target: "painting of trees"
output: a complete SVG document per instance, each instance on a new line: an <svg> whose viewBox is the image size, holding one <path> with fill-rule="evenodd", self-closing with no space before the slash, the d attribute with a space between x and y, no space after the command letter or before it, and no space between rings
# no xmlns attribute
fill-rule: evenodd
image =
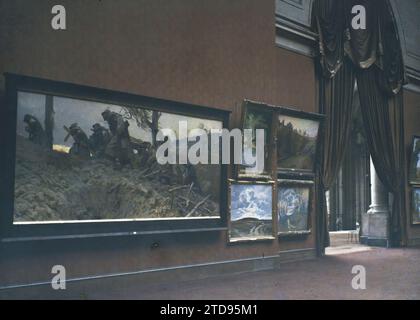
<svg viewBox="0 0 420 320"><path fill-rule="evenodd" d="M152 136L152 146L157 148L157 142L156 137L159 130L159 120L162 114L161 112L153 110L148 110L136 107L129 106L125 106L122 108L122 112L125 119L130 120L134 120L140 128L150 131Z"/></svg>

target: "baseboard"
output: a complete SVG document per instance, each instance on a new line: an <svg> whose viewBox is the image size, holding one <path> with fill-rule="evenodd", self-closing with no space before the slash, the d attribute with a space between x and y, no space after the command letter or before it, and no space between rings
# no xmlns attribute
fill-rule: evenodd
<svg viewBox="0 0 420 320"><path fill-rule="evenodd" d="M66 290L53 290L50 282L43 282L0 287L0 299L40 299L73 298L83 297L88 294L85 292L93 292L107 288L123 288L135 282L142 286L170 283L175 282L197 280L227 275L232 275L251 272L273 270L279 268L282 264L286 263L316 259L316 249L304 249L284 251L275 256L253 258L209 263L148 270L144 270L126 273L101 275L79 278L67 279L66 284Z"/></svg>
<svg viewBox="0 0 420 320"><path fill-rule="evenodd" d="M389 241L388 239L380 238L371 238L363 236L361 236L360 239L360 243L364 245L376 247L383 247L388 248L389 246Z"/></svg>

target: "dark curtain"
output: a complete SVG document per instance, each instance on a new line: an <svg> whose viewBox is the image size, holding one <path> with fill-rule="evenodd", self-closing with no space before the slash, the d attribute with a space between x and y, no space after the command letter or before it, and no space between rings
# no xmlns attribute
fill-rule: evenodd
<svg viewBox="0 0 420 320"><path fill-rule="evenodd" d="M404 171L404 155L402 135L403 125L401 87L405 80L404 68L398 35L392 15L389 2L385 0L315 0L314 11L319 40L321 76L319 90L320 102L320 112L326 115L324 139L318 173L317 244L318 254L322 255L325 247L329 245L329 240L325 194L338 173L349 137L352 109L352 100L354 80L357 77L365 129L369 139L368 143L374 164L380 179L394 196L394 207L391 216L391 240L395 243L403 243L405 232ZM363 5L366 10L366 29L354 30L351 25L352 16L351 8L356 5Z"/></svg>
<svg viewBox="0 0 420 320"><path fill-rule="evenodd" d="M405 245L405 174L404 166L405 162L403 131L403 100L401 88L405 81L404 68L400 44L392 13L391 7L388 1L380 0L351 0L352 4L362 4L366 7L367 30L352 30L348 46L351 50L349 54L355 67L361 105L361 110L368 143L369 150L379 178L387 189L394 197L390 220L390 241L393 246Z"/></svg>
<svg viewBox="0 0 420 320"><path fill-rule="evenodd" d="M380 52L379 43L380 31L379 33L380 26L378 10L383 6L384 0L353 0L349 1L342 1L348 5L344 6L346 11L345 15L347 16L346 34L348 34L347 40L345 43L345 52L350 58L356 67L365 69L371 67L377 60L379 50ZM366 10L366 29L353 29L351 24L352 22L351 9L357 5L362 5Z"/></svg>
<svg viewBox="0 0 420 320"><path fill-rule="evenodd" d="M314 6L316 25L319 36L320 65L322 66L322 72L325 77L330 78L335 76L342 64L344 56L345 28L346 24L344 11L345 13L344 1L330 0L323 0L321 1L315 1Z"/></svg>
<svg viewBox="0 0 420 320"><path fill-rule="evenodd" d="M381 70L380 75L377 80L379 85L384 90L383 94L388 94L389 96L396 95L400 92L403 84L407 83L405 75L404 65L398 32L395 25L394 20L391 14L392 10L388 1L384 1L384 5L380 7L380 27L379 31L380 35L379 52L378 59L376 63L377 67Z"/></svg>
<svg viewBox="0 0 420 320"><path fill-rule="evenodd" d="M329 236L328 219L326 199L326 193L330 188L338 173L345 154L347 143L350 137L351 121L353 110L353 93L355 80L353 68L348 61L344 61L341 67L333 78L322 78L320 81L320 99L321 113L326 115L322 134L324 141L321 147L321 152L318 170L317 197L318 201L317 220L317 249L318 255L324 255L324 248L329 246Z"/></svg>
<svg viewBox="0 0 420 320"><path fill-rule="evenodd" d="M390 241L393 246L404 245L405 243L405 182L405 172L404 167L405 159L404 155L403 124L403 99L401 90L397 95L388 96L383 90L380 85L383 75L380 69L376 67L358 71L357 79L362 113L370 153L377 173L379 178L384 185L394 196L393 206L390 219Z"/></svg>

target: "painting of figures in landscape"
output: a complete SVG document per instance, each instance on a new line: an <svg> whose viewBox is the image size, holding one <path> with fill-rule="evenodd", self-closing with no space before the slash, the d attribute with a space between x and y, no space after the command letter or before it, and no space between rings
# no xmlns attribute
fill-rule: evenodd
<svg viewBox="0 0 420 320"><path fill-rule="evenodd" d="M420 137L415 137L413 140L411 156L410 168L409 173L409 181L412 183L420 184Z"/></svg>
<svg viewBox="0 0 420 320"><path fill-rule="evenodd" d="M314 171L317 144L319 128L320 124L319 121L299 118L285 115L279 115L279 125L277 131L277 167L281 170L297 170Z"/></svg>
<svg viewBox="0 0 420 320"><path fill-rule="evenodd" d="M269 160L269 148L271 136L272 118L272 113L268 108L263 105L253 104L247 101L244 105L244 112L243 129L251 129L253 133L252 137L252 153L253 157L256 157L257 148L256 147L257 142L256 135L256 129L264 130L264 166L261 171L260 166L257 167L255 164L250 164L246 163L244 154L242 161L243 165L240 166L240 175L248 175L252 176L259 175L265 175L269 174L270 169Z"/></svg>
<svg viewBox="0 0 420 320"><path fill-rule="evenodd" d="M253 184L249 183L239 184L231 184L230 189L230 228L229 232L231 241L244 240L252 240L273 238L272 201L272 196L273 188L272 184Z"/></svg>
<svg viewBox="0 0 420 320"><path fill-rule="evenodd" d="M278 229L279 233L294 233L309 231L308 221L309 215L311 186L307 185L289 184L281 184L278 188L278 204L277 208L278 212Z"/></svg>
<svg viewBox="0 0 420 320"><path fill-rule="evenodd" d="M197 218L220 216L220 199L221 167L217 165L162 165L156 161L156 151L163 141L157 141L157 134L160 128L171 128L176 134L175 146L188 137L179 133L178 124L180 120L188 122L188 131L199 127L205 133L209 133L211 129L221 129L223 125L222 121L204 119L167 113L136 106L122 106L19 91L17 107L17 143L16 152L14 222L126 219Z"/></svg>
<svg viewBox="0 0 420 320"><path fill-rule="evenodd" d="M420 224L420 187L415 187L417 188L413 188L412 195L412 223L415 224Z"/></svg>

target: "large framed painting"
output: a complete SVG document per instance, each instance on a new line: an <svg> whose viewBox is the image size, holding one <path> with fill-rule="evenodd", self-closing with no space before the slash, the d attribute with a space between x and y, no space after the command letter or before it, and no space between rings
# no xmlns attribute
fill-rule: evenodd
<svg viewBox="0 0 420 320"><path fill-rule="evenodd" d="M264 178L271 177L272 166L271 163L271 146L273 142L273 121L274 107L261 103L245 100L242 106L242 126L244 138L244 147L242 151L242 164L237 166L238 170L237 175L238 178ZM264 130L264 144L263 148L256 145L261 142L257 138L257 130ZM247 138L244 130L252 130L252 139Z"/></svg>
<svg viewBox="0 0 420 320"><path fill-rule="evenodd" d="M229 218L229 241L232 242L267 240L274 239L274 229L273 224L275 213L273 206L273 202L274 182L242 181L238 182L230 181L229 186L229 193L228 197L230 213Z"/></svg>
<svg viewBox="0 0 420 320"><path fill-rule="evenodd" d="M314 173L317 159L319 139L320 132L323 116L318 114L308 113L281 107L276 117L278 122L276 135L277 159L277 168L278 172L286 172L291 173L295 172L302 173Z"/></svg>
<svg viewBox="0 0 420 320"><path fill-rule="evenodd" d="M162 165L156 161L156 150L159 145L155 135L159 128L169 128L176 132L179 122L183 121L192 127L186 129L204 128L208 131L222 128L222 122L202 117L194 117L132 106L118 105L57 96L47 96L43 94L18 91L16 145L15 212L14 222L65 221L139 219L183 219L188 218L219 217L221 165L197 164ZM187 138L180 135L177 142Z"/></svg>
<svg viewBox="0 0 420 320"><path fill-rule="evenodd" d="M314 185L314 181L284 180L279 180L277 190L277 208L278 230L279 236L303 235L311 233L310 219L312 208L312 201Z"/></svg>
<svg viewBox="0 0 420 320"><path fill-rule="evenodd" d="M411 184L420 184L420 136L414 136L413 139L412 145L410 153L410 158L409 176L409 180Z"/></svg>
<svg viewBox="0 0 420 320"><path fill-rule="evenodd" d="M197 162L193 163L189 155L185 162L171 161L183 152L197 156L197 142L188 140L192 136L207 141L212 130L221 130L228 126L229 113L203 107L64 83L9 74L6 79L8 84L8 119L0 119L10 139L6 141L5 152L0 154L0 161L5 169L0 172L3 190L0 194L0 203L4 204L4 213L0 218L0 232L10 237L74 235L155 232L166 232L170 230L226 229L227 215L227 166L219 163L211 163L211 155L203 152ZM162 140L162 128L171 133ZM221 153L221 146L212 146L212 151ZM184 146L181 152L181 141Z"/></svg>
<svg viewBox="0 0 420 320"><path fill-rule="evenodd" d="M416 187L413 187L412 192L411 211L411 218L412 224L416 225L420 225L420 186Z"/></svg>

